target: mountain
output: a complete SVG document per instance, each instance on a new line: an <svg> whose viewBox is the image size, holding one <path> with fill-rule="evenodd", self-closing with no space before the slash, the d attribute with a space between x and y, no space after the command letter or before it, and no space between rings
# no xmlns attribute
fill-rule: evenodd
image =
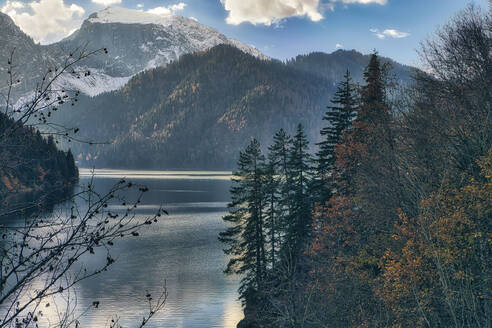
<svg viewBox="0 0 492 328"><path fill-rule="evenodd" d="M370 57L350 52L338 52L334 55L347 60L339 62L335 60L322 70L316 68L317 60L310 64L306 59L283 63L279 61L265 61L227 45L220 45L203 52L183 56L166 67L153 69L137 74L122 89L92 98L86 97L80 100L77 106L58 111L55 119L60 124L80 128L81 134L78 138L95 142L106 141L107 145L71 145L75 155L81 166L133 168L154 168L225 169L234 167L238 151L254 137L266 148L274 132L282 127L292 133L299 122L303 124L310 140L314 142L318 141L320 128L324 125L322 118L336 85L342 78L348 66L356 76L360 76ZM322 54L315 57L333 58L333 54ZM397 69L405 71L406 67L399 65ZM403 79L411 73L400 74Z"/></svg>
<svg viewBox="0 0 492 328"><path fill-rule="evenodd" d="M36 44L17 27L9 17L0 13L0 28L9 32L0 36L0 48L4 55L8 55L8 49L16 47L16 68L20 74L19 89L24 92L30 90L44 68L58 64L74 49L85 45L88 49L107 48L110 53L89 57L78 68L91 71L90 76L79 79L70 74L61 77L59 85L64 88L81 90L85 95L79 99L78 106L57 112L55 118L59 124L79 127L82 134L79 138L96 143L107 142L111 145L71 145L78 161L84 166L92 165L95 161L98 167L197 168L231 168L235 164L237 153L253 136L265 144L274 131L282 127L291 132L299 121L303 123L312 142L318 141L323 115L336 86L348 67L357 82L361 82L363 70L370 58L355 51L340 50L331 54L315 53L299 56L285 63L267 58L256 49L222 34L193 20L176 15L156 15L129 9L109 7L88 17L79 29L62 41L46 46ZM387 58L383 60L392 64L396 78L401 82L409 81L411 68L394 62ZM0 72L0 79L5 80L5 69ZM21 91L14 96L23 96Z"/></svg>
<svg viewBox="0 0 492 328"><path fill-rule="evenodd" d="M16 25L9 16L0 12L0 72L0 95L4 95L6 86L5 82L9 80L8 73L10 67L9 63L12 57L13 72L15 81L20 80L17 84L17 92L14 97L19 96L34 88L36 81L40 81L47 67L54 64L54 56L46 56L43 47L37 44Z"/></svg>
<svg viewBox="0 0 492 328"><path fill-rule="evenodd" d="M354 50L344 50L340 49L330 54L319 52L315 52L305 55L300 55L286 62L287 66L306 72L321 76L335 82L340 81L347 69L351 72L352 79L361 84L363 80L363 68L366 67L369 61L369 57ZM390 75L396 79L399 83L406 83L411 80L411 77L415 68L397 63L389 58L382 57L383 62L391 67Z"/></svg>
<svg viewBox="0 0 492 328"><path fill-rule="evenodd" d="M231 39L212 28L199 23L195 20L172 14L166 15L158 15L117 7L110 7L91 15L85 20L80 28L65 39L50 45L39 45L21 31L7 15L0 13L0 57L7 58L11 50L15 48L15 56L16 69L23 84L19 85L16 95L20 96L33 89L34 82L47 68L60 63L75 49L82 47L89 49L107 48L109 53L92 56L80 64L81 68L91 71L91 76L84 79L78 79L68 74L60 80L63 87L77 89L91 96L121 88L133 75L144 70L166 65L184 54L203 51L220 44L229 44L245 52L262 59L269 59L256 49L237 40ZM0 80L4 81L6 77L6 65L0 68Z"/></svg>

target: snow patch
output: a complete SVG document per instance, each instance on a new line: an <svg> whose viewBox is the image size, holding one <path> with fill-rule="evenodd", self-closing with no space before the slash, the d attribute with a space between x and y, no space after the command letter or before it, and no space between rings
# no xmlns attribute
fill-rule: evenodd
<svg viewBox="0 0 492 328"><path fill-rule="evenodd" d="M124 86L132 76L124 77L112 77L100 71L95 71L91 70L91 74L90 76L78 78L71 75L63 75L57 82L58 85L68 90L80 91L82 93L92 97L96 96L100 94L117 90Z"/></svg>
<svg viewBox="0 0 492 328"><path fill-rule="evenodd" d="M172 14L158 14L148 13L141 10L134 10L125 8L117 7L109 7L88 17L88 21L94 23L111 23L134 24L154 24L158 25L169 26L172 22L176 15Z"/></svg>

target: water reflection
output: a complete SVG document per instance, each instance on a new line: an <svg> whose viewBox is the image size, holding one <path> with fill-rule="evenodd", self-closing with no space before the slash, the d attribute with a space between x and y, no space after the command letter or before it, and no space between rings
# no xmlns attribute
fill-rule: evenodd
<svg viewBox="0 0 492 328"><path fill-rule="evenodd" d="M125 177L129 179L159 179L157 180L169 179L178 180L176 179L197 180L202 180L206 179L213 180L229 180L231 175L231 171L154 171L148 170L144 171L136 170L125 170L103 169L94 170L81 168L79 172L80 177L90 177L94 176L99 178L118 179Z"/></svg>
<svg viewBox="0 0 492 328"><path fill-rule="evenodd" d="M147 290L157 294L165 281L169 294L165 309L154 317L148 327L181 327L185 328L206 327L233 328L242 317L242 311L237 296L238 277L226 277L222 272L227 260L222 252L222 246L217 239L217 234L225 228L221 218L226 211L226 206L229 199L230 172L186 172L96 170L93 181L97 191L103 192L109 189L116 179L125 178L148 186L150 190L137 210L137 214L142 216L154 213L161 205L169 211L170 215L144 230L140 237L124 239L116 243L111 254L117 261L108 272L89 280L83 281L76 289L80 308L83 309L95 300L100 301L99 308L84 315L81 323L83 327L105 327L112 316L117 315L124 326L134 326L139 323L147 308L145 301L145 294ZM100 251L87 259L86 265L94 266L105 261L106 253ZM89 170L81 170L81 184L87 183L91 177ZM113 210L123 210L124 206L112 204Z"/></svg>

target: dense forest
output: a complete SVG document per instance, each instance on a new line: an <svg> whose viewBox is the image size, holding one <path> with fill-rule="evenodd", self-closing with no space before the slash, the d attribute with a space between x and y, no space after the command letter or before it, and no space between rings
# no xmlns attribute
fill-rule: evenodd
<svg viewBox="0 0 492 328"><path fill-rule="evenodd" d="M320 119L330 95L335 91L335 77L342 77L344 72L339 72L338 62L348 63L360 77L369 57L353 51L341 51L331 54L314 54L294 59L288 63L271 60L262 60L243 52L232 46L220 45L205 52L186 55L165 67L143 72L137 75L121 90L91 98L81 97L76 106L56 113L54 120L61 125L81 128L79 137L94 144L70 145L80 165L119 168L170 168L231 169L236 161L238 152L253 137L266 143L271 132L283 127L289 133L294 132L299 121L305 126L309 140L318 142L318 132L322 125ZM397 70L396 79L409 81L410 68L394 63ZM325 70L318 70L317 66L324 66Z"/></svg>
<svg viewBox="0 0 492 328"><path fill-rule="evenodd" d="M292 137L283 130L277 131L265 152L258 141L252 140L241 153L234 176L229 214L223 217L230 227L219 236L230 259L225 272L241 274L240 296L245 306L245 318L238 327L488 327L492 324L490 290L492 235L492 97L492 16L470 6L441 29L422 48L422 58L430 74L416 74L412 85L397 97L390 97L390 71L375 52L363 73L364 82L359 87L347 73L340 83L326 115L315 155L309 152L309 142L301 124Z"/></svg>
<svg viewBox="0 0 492 328"><path fill-rule="evenodd" d="M65 152L57 149L57 145L53 136L44 137L39 131L20 122L0 112L0 156L2 160L0 166L0 208L4 209L15 210L16 206L26 209L54 201L64 196L66 191L70 189L78 179L78 171L71 151ZM0 215L5 215L3 210Z"/></svg>

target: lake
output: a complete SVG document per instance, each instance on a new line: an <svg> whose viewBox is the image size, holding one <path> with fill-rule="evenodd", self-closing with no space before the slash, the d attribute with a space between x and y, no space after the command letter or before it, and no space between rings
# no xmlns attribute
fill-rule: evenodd
<svg viewBox="0 0 492 328"><path fill-rule="evenodd" d="M117 315L124 326L134 326L140 323L147 308L145 298L146 290L157 295L165 282L169 294L165 308L154 316L148 327L207 328L211 327L234 328L243 315L237 292L239 278L226 276L223 272L227 259L217 238L219 232L225 229L225 225L221 218L226 212L226 207L229 200L230 172L95 170L93 182L97 191L104 192L121 178L145 185L150 189L137 210L137 215L150 215L162 205L170 214L156 223L143 229L140 236L122 239L112 248L112 256L116 258L116 263L111 266L110 270L92 279L84 281L77 286L76 291L79 308L85 308L95 300L100 301L99 307L85 314L81 323L81 327L107 327L110 319ZM97 252L85 262L90 266L106 258L106 252ZM79 182L84 186L92 177L92 171L81 169Z"/></svg>

